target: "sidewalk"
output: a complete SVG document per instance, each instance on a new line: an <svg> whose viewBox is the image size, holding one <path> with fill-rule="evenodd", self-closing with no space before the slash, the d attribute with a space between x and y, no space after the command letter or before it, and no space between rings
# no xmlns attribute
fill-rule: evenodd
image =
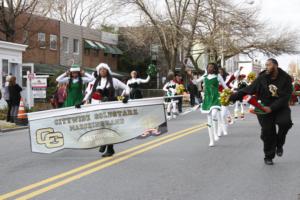
<svg viewBox="0 0 300 200"><path fill-rule="evenodd" d="M26 126L17 126L16 124L7 122L4 120L0 120L0 132L8 132L16 130L25 129L29 127Z"/></svg>

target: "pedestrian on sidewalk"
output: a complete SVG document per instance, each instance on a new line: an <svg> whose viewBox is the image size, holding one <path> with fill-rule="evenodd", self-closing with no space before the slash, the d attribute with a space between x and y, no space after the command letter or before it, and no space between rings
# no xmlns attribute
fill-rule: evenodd
<svg viewBox="0 0 300 200"><path fill-rule="evenodd" d="M56 80L57 82L61 84L63 83L68 84L67 89L67 97L64 103L63 107L69 107L77 105L75 104L80 104L82 101L84 96L83 92L84 88L84 84L88 83L94 80L94 77L91 75L82 71L78 65L72 65L69 71L66 72L59 76Z"/></svg>
<svg viewBox="0 0 300 200"><path fill-rule="evenodd" d="M9 91L9 101L11 106L10 119L9 121L12 123L15 123L18 115L18 113L21 97L21 93L22 89L16 82L16 77L14 76L12 76L9 80L8 93Z"/></svg>
<svg viewBox="0 0 300 200"><path fill-rule="evenodd" d="M191 107L193 107L197 104L199 104L198 100L197 99L199 98L198 89L197 85L195 83L196 77L195 77L196 75L192 72L190 72L188 73L189 77L189 82L187 88L188 93L189 91L190 97L190 103Z"/></svg>
<svg viewBox="0 0 300 200"><path fill-rule="evenodd" d="M257 114L258 121L261 127L261 138L263 142L264 146L264 152L265 156L264 160L266 165L273 165L273 160L276 154L280 157L283 155L283 147L285 143L287 133L292 127L291 110L289 106L289 101L291 97L292 93L292 80L290 76L284 71L279 67L277 60L271 58L266 61L266 70L264 70L252 84L240 90L231 96L229 100L234 101L242 100L244 95L251 95L255 94L261 102L264 107L266 114Z"/></svg>
<svg viewBox="0 0 300 200"><path fill-rule="evenodd" d="M9 75L7 76L6 77L6 81L5 83L3 97L4 99L7 103L7 114L6 121L9 122L10 122L11 119L10 115L11 109L11 105L9 91L9 83L11 76Z"/></svg>

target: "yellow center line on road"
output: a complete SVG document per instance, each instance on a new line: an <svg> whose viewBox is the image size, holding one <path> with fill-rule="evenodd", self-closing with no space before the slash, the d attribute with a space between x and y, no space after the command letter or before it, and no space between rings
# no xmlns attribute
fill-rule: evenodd
<svg viewBox="0 0 300 200"><path fill-rule="evenodd" d="M207 126L203 126L198 128L173 137L160 142L154 144L124 156L116 159L104 164L85 171L57 182L43 188L37 190L25 195L18 198L15 200L25 200L30 199L37 196L64 185L77 180L81 178L101 170L129 159L130 158L143 153L151 150L162 145L181 138L197 132L205 128Z"/></svg>
<svg viewBox="0 0 300 200"><path fill-rule="evenodd" d="M136 150L159 142L176 136L185 132L193 130L198 128L205 127L206 127L206 124L199 124L201 125L194 126L190 128L186 129L170 134L165 135L153 140L131 148L116 154L115 155L114 157L106 158L98 160L92 162L73 169L57 175L51 177L43 180L24 187L8 193L4 194L0 196L0 200L2 200L13 197L17 195L28 191L60 179L61 179L79 172L95 166L96 165L110 161L114 159L118 156L121 156L129 153Z"/></svg>

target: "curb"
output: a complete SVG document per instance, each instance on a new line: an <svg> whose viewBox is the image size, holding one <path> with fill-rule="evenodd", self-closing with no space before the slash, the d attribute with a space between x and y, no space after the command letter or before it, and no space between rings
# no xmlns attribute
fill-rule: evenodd
<svg viewBox="0 0 300 200"><path fill-rule="evenodd" d="M24 127L20 127L5 129L0 129L0 132L3 133L11 132L20 130L24 130L30 128L27 126L22 126Z"/></svg>

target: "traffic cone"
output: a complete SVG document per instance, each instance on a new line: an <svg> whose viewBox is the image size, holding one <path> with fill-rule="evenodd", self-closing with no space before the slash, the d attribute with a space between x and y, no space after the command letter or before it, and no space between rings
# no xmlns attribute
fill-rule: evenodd
<svg viewBox="0 0 300 200"><path fill-rule="evenodd" d="M22 126L27 126L28 124L28 120L27 115L25 111L24 103L23 98L21 98L18 112L17 121L16 119L16 124Z"/></svg>

